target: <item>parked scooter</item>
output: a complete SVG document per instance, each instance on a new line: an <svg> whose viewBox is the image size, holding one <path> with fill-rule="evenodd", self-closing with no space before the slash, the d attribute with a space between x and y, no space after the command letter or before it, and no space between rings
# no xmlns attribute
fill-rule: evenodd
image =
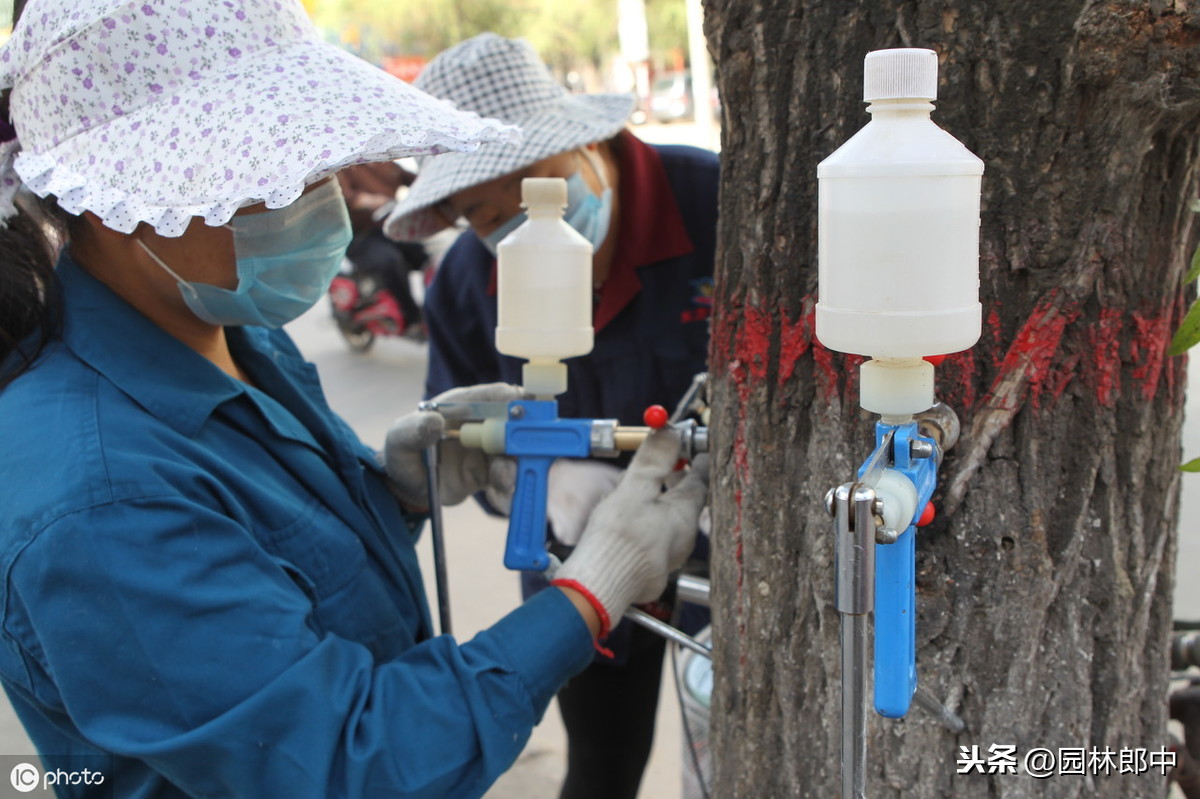
<svg viewBox="0 0 1200 799"><path fill-rule="evenodd" d="M418 272L424 286L424 276L430 260L424 246L410 242L395 242L385 237L377 227L355 237L348 248L341 273L335 277L329 288L332 311L339 330L350 349L360 354L369 351L378 337L403 336L420 341L425 340L425 329L419 305L412 292L409 273Z"/></svg>

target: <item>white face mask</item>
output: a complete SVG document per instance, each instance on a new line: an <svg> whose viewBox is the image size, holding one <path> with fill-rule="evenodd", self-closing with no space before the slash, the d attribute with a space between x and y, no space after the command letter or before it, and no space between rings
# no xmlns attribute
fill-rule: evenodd
<svg viewBox="0 0 1200 799"><path fill-rule="evenodd" d="M139 238L138 243L151 258L177 281L185 303L196 316L208 323L221 326L256 325L277 328L298 317L314 305L325 293L338 270L352 236L348 214L337 180L330 180L303 195L289 206L256 214L235 215L226 227L233 231L238 277L237 289L231 290L203 283L185 281Z"/></svg>

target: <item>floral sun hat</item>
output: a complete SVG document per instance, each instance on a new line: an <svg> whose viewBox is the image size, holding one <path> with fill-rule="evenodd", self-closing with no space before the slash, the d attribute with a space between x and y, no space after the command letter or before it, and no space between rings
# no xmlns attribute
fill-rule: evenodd
<svg viewBox="0 0 1200 799"><path fill-rule="evenodd" d="M164 236L178 236L197 215L211 225L225 224L239 207L262 201L271 209L291 204L309 184L349 164L455 151L468 154L484 142L517 141L520 135L512 126L457 110L322 40L297 0L30 0L0 58L0 88L11 88L9 121L0 121L0 220L14 214L13 195L21 183L39 196L53 195L69 213L93 212L110 228L127 233L144 221Z"/></svg>
<svg viewBox="0 0 1200 799"><path fill-rule="evenodd" d="M456 107L521 126L523 139L519 147L485 146L468 157L453 153L434 159L421 159L417 178L384 223L385 234L397 240L420 239L447 227L447 222L433 207L459 191L521 169L543 159L614 136L625 127L637 99L631 94L572 94L559 85L528 42L484 32L435 56L413 84L429 94L454 102Z"/></svg>

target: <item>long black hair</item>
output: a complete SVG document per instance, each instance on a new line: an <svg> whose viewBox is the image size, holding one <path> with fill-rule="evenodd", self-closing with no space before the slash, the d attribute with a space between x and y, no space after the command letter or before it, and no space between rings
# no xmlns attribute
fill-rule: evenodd
<svg viewBox="0 0 1200 799"><path fill-rule="evenodd" d="M30 368L49 341L58 335L61 322L61 297L54 268L58 249L65 242L68 228L75 218L63 211L52 197L40 199L26 192L19 192L14 201L19 213L0 224L0 390ZM0 120L10 127L9 105L11 89L0 92ZM16 24L24 10L27 0L14 0L12 22Z"/></svg>
<svg viewBox="0 0 1200 799"><path fill-rule="evenodd" d="M30 367L49 341L57 335L61 319L60 298L54 267L57 250L65 238L69 217L52 198L41 199L21 191L16 198L18 213L0 225L0 390ZM0 113L7 120L9 92L0 93Z"/></svg>

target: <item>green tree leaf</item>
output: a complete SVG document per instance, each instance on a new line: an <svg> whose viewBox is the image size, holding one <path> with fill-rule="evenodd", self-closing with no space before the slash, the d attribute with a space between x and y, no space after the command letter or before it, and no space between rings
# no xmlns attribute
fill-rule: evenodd
<svg viewBox="0 0 1200 799"><path fill-rule="evenodd" d="M1186 284L1190 283L1200 277L1200 247L1198 247L1192 257L1189 270L1183 281Z"/></svg>
<svg viewBox="0 0 1200 799"><path fill-rule="evenodd" d="M1169 355L1179 355L1189 349L1200 341L1200 302L1194 302L1188 312L1180 326L1173 337L1169 350Z"/></svg>
<svg viewBox="0 0 1200 799"><path fill-rule="evenodd" d="M1196 458L1180 466L1179 469L1186 472L1200 472L1200 458Z"/></svg>

